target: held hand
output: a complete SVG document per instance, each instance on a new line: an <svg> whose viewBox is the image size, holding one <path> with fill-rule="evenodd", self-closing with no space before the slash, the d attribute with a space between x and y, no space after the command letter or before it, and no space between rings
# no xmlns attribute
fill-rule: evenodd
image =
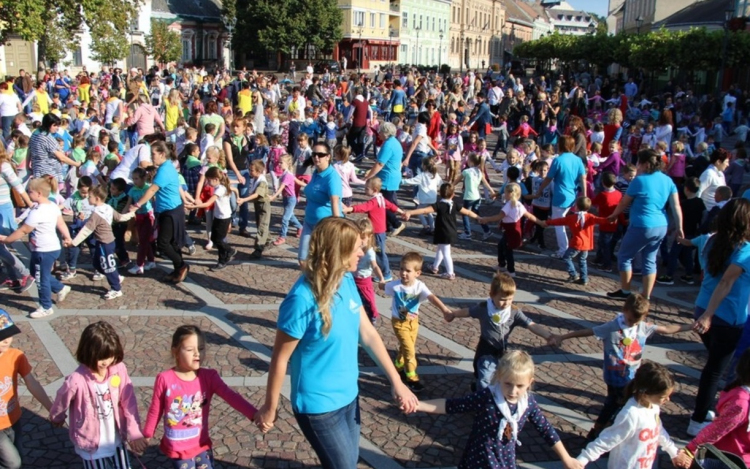
<svg viewBox="0 0 750 469"><path fill-rule="evenodd" d="M138 454L142 453L146 450L149 445L149 439L145 438L142 438L137 440L129 442L130 449L134 452Z"/></svg>
<svg viewBox="0 0 750 469"><path fill-rule="evenodd" d="M419 402L416 396L400 381L397 382L392 385L392 394L400 410L407 414L416 412L418 408Z"/></svg>
<svg viewBox="0 0 750 469"><path fill-rule="evenodd" d="M410 211L407 211L402 214L402 219L405 221L409 221L411 215Z"/></svg>
<svg viewBox="0 0 750 469"><path fill-rule="evenodd" d="M65 424L65 420L63 420L59 422L57 422L50 420L51 425L56 428L60 428L64 426Z"/></svg>
<svg viewBox="0 0 750 469"><path fill-rule="evenodd" d="M78 215L78 219L82 221L85 220L85 214L83 213L79 213Z"/></svg>
<svg viewBox="0 0 750 469"><path fill-rule="evenodd" d="M681 237L677 237L675 240L678 244L685 245L686 238Z"/></svg>
<svg viewBox="0 0 750 469"><path fill-rule="evenodd" d="M678 229L674 230L674 235L675 233L676 238L684 238L684 233L682 229L680 228L676 228Z"/></svg>
<svg viewBox="0 0 750 469"><path fill-rule="evenodd" d="M543 228L547 228L547 224L546 221L542 220L537 220L537 224L541 227Z"/></svg>
<svg viewBox="0 0 750 469"><path fill-rule="evenodd" d="M454 312L449 310L443 312L444 320L447 322L452 322L455 318L455 314L453 313Z"/></svg>
<svg viewBox="0 0 750 469"><path fill-rule="evenodd" d="M672 462L675 467L687 469L691 466L693 458L684 450L686 449L681 449L676 457L672 459Z"/></svg>
<svg viewBox="0 0 750 469"><path fill-rule="evenodd" d="M488 223L484 217L479 217L478 216L477 221L480 225L483 225L488 224Z"/></svg>
<svg viewBox="0 0 750 469"><path fill-rule="evenodd" d="M246 181L245 177L240 174L236 175L238 183L242 185L244 185Z"/></svg>
<svg viewBox="0 0 750 469"><path fill-rule="evenodd" d="M711 316L707 316L704 312L695 322L692 329L699 334L705 334L709 331L711 324Z"/></svg>
<svg viewBox="0 0 750 469"><path fill-rule="evenodd" d="M618 216L612 215L608 217L607 220L609 223L613 223L617 221Z"/></svg>
<svg viewBox="0 0 750 469"><path fill-rule="evenodd" d="M353 208L349 206L344 206L343 208L343 212L346 214L353 212Z"/></svg>
<svg viewBox="0 0 750 469"><path fill-rule="evenodd" d="M565 458L563 458L562 462L565 469L584 469L584 465L574 458L573 458L569 456Z"/></svg>
<svg viewBox="0 0 750 469"><path fill-rule="evenodd" d="M131 212L131 213L136 211L137 209L138 211L138 207L135 206L135 204L131 204L128 211Z"/></svg>
<svg viewBox="0 0 750 469"><path fill-rule="evenodd" d="M549 346L558 347L561 345L562 341L562 336L554 334L552 334L547 340L547 345Z"/></svg>
<svg viewBox="0 0 750 469"><path fill-rule="evenodd" d="M6 236L0 235L0 242L4 242L4 240L8 237Z"/></svg>
<svg viewBox="0 0 750 469"><path fill-rule="evenodd" d="M274 423L278 417L275 409L271 409L271 408L264 404L258 411L255 416L254 421L257 426L263 433L267 433L274 425Z"/></svg>

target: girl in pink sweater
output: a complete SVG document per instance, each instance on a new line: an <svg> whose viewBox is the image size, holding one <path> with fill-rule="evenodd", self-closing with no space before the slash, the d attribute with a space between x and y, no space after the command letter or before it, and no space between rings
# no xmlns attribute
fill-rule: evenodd
<svg viewBox="0 0 750 469"><path fill-rule="evenodd" d="M699 445L712 444L719 450L732 453L742 457L746 465L750 465L750 423L749 419L750 405L750 350L746 350L738 361L736 369L736 378L721 394L716 408L717 414L712 422L707 426L679 453L676 467L690 468L694 455ZM701 467L710 468L726 466L711 465L718 460L708 460Z"/></svg>
<svg viewBox="0 0 750 469"><path fill-rule="evenodd" d="M86 327L81 336L76 353L76 359L81 364L64 382L50 411L50 420L54 426L63 426L69 412L69 434L76 452L83 460L84 469L104 467L116 469L130 469L129 457L124 445L127 441L132 450L140 454L148 445L141 432L137 403L133 387L125 366L122 362L124 354L120 339L112 326L108 322L100 321Z"/></svg>
<svg viewBox="0 0 750 469"><path fill-rule="evenodd" d="M159 374L156 378L154 392L143 433L146 438L153 438L159 419L163 418L165 430L160 443L160 450L172 460L172 468L177 469L212 469L213 465L212 444L208 434L209 427L208 417L212 395L217 394L231 406L249 419L253 419L257 409L238 393L228 387L216 370L201 367L201 363L205 356L205 342L203 333L197 326L185 325L179 327L173 335L171 351L176 363L175 367Z"/></svg>

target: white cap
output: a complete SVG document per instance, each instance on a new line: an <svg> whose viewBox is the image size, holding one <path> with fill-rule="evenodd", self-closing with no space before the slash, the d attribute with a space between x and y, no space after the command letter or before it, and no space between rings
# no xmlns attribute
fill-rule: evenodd
<svg viewBox="0 0 750 469"><path fill-rule="evenodd" d="M130 72L133 73L137 73L138 71L138 69L134 67L130 69Z"/></svg>

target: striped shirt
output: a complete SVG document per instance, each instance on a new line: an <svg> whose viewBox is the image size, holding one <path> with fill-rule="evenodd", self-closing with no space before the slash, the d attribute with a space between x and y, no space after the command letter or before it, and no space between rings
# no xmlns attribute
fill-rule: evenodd
<svg viewBox="0 0 750 469"><path fill-rule="evenodd" d="M45 175L51 175L56 177L60 183L63 180L62 165L54 154L55 152L60 151L59 146L55 138L51 134L40 132L36 132L31 136L28 153L29 153L33 167L33 177L41 177Z"/></svg>
<svg viewBox="0 0 750 469"><path fill-rule="evenodd" d="M0 165L0 206L12 203L11 194L12 187L21 193L26 192L20 178L18 178L11 164L5 162Z"/></svg>

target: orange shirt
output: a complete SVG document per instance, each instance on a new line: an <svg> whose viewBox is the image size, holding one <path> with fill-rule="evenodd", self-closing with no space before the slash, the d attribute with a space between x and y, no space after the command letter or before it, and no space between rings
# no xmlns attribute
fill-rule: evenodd
<svg viewBox="0 0 750 469"><path fill-rule="evenodd" d="M23 377L31 373L32 368L23 352L18 349L10 348L0 356L0 429L6 429L10 427L19 420L22 412L17 392L18 378L19 374Z"/></svg>

